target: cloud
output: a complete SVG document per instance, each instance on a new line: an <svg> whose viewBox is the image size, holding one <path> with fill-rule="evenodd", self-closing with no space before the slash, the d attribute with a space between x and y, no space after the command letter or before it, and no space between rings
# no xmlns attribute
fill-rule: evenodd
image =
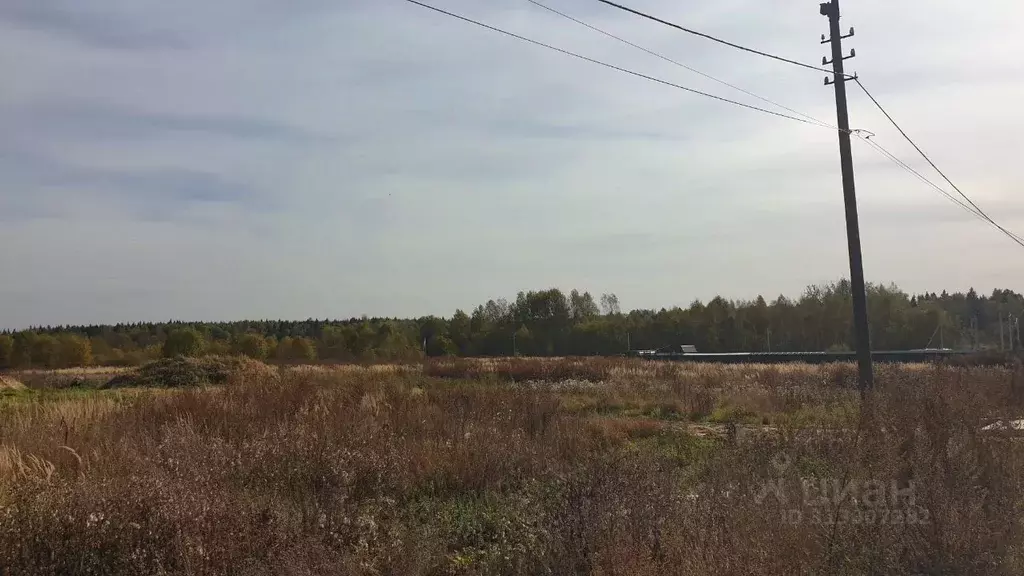
<svg viewBox="0 0 1024 576"><path fill-rule="evenodd" d="M183 37L167 30L135 27L134 23L118 19L116 15L90 11L82 8L82 2L22 0L5 0L0 6L0 20L21 28L70 39L81 44L98 48L120 50L185 49L189 44Z"/></svg>
<svg viewBox="0 0 1024 576"><path fill-rule="evenodd" d="M180 217L192 206L198 204L225 203L243 206L248 210L267 209L270 201L247 186L210 172L178 168L115 170L71 166L54 163L39 162L34 168L14 175L19 188L33 192L0 195L0 211L4 220L11 221L46 218L78 218L91 213L104 212L148 220L161 220ZM12 186L9 174L7 187Z"/></svg>
<svg viewBox="0 0 1024 576"><path fill-rule="evenodd" d="M140 151L162 141L177 149L190 143L199 150L210 146L211 138L309 150L336 141L331 137L265 118L217 114L156 113L78 100L56 99L0 112L7 128L0 136L0 182L8 192L0 195L0 219L7 221L53 217L78 218L104 211L150 220L195 217L194 205L216 203L231 204L247 211L269 210L280 204L261 183L244 183L226 172L229 168L215 161L203 165L169 156L138 162ZM116 154L94 152L102 142L124 152ZM85 154L68 153L72 147L84 147Z"/></svg>
<svg viewBox="0 0 1024 576"><path fill-rule="evenodd" d="M199 137L211 136L255 140L284 141L294 145L331 141L331 137L298 127L266 118L229 114L192 114L176 112L157 112L77 99L55 99L50 101L34 102L23 108L10 111L8 125L13 125L20 135L31 135L54 138L125 139L135 140L152 138L170 133L192 133ZM3 138L12 138L9 134Z"/></svg>
<svg viewBox="0 0 1024 576"><path fill-rule="evenodd" d="M0 83L0 246L0 267L17 280L0 285L0 321L9 325L107 320L441 314L521 290L555 285L616 292L630 306L669 306L714 296L797 293L807 284L848 274L836 133L744 110L573 59L400 2L95 0L89 3L0 1L0 67L18 82ZM930 3L927 23L914 6L869 0L844 6L844 25L855 25L853 70L963 189L1010 227L1024 228L1014 160L1024 153L1021 120L1007 113L1024 94L1023 68L1011 56L1024 47L1012 24L1024 8L1004 0L983 11L953 0ZM868 278L921 291L1024 283L1021 272L1005 265L1018 255L1013 245L871 151L855 143L855 164ZM817 74L731 50L584 0L563 0L558 9L824 121L835 119L833 95ZM636 0L637 8L801 61L818 62L825 23L814 6L737 0L691 5L655 0ZM753 104L761 103L517 0L436 0L437 5L613 64ZM865 98L851 92L852 123L923 172L930 170Z"/></svg>

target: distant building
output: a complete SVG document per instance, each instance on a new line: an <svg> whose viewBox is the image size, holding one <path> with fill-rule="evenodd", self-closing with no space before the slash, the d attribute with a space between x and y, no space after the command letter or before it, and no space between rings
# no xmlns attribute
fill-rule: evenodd
<svg viewBox="0 0 1024 576"><path fill-rule="evenodd" d="M671 351L671 346L653 350L631 350L626 354L630 356L656 358L668 358L675 357L687 354L697 354L698 351L695 345L681 345L678 352Z"/></svg>

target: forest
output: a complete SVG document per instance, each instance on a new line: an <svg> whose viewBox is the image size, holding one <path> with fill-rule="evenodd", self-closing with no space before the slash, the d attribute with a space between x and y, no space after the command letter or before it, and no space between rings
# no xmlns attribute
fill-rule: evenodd
<svg viewBox="0 0 1024 576"><path fill-rule="evenodd" d="M0 333L0 369L61 368L94 365L128 366L141 364L161 357L238 354L278 363L410 362L429 356L578 356L623 354L630 350L661 349L688 343L705 352L846 350L852 347L851 294L849 281L842 281L809 287L797 298L780 297L733 301L717 297L707 302L695 301L687 308L622 310L615 294L594 295L574 289L567 294L558 289L520 292L514 300L491 300L467 312L459 309L451 317L327 319L141 323L88 326L50 326ZM873 349L890 350L941 347L961 349L999 349L1020 341L1015 328L1011 338L1009 318L1024 314L1024 295L999 288L986 297L975 292L908 294L895 286L871 285L868 289L869 316Z"/></svg>

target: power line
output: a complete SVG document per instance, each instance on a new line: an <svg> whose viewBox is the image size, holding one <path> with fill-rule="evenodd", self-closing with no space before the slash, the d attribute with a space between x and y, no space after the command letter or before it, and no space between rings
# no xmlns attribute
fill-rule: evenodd
<svg viewBox="0 0 1024 576"><path fill-rule="evenodd" d="M836 129L834 126L781 104L703 72L664 55L637 44L626 39L590 24L542 3L537 0L526 0L532 4L583 26L611 38L663 60L725 86L753 97L767 103L809 120L824 127Z"/></svg>
<svg viewBox="0 0 1024 576"><path fill-rule="evenodd" d="M747 104L691 88L611 64L535 40L414 0L405 0L413 4L516 39L633 76L743 108L803 123L835 130L838 128L704 73L555 10L534 0L527 0L532 3L641 50L732 88L798 115L794 116ZM1024 247L1024 239L996 223L950 181L912 141L858 81L860 86L904 136L946 181L969 202L971 208L930 181L908 165L877 144L862 136L855 130L851 131L879 152L970 213L980 217ZM653 17L637 13L668 25L730 45L730 43L665 22ZM734 46L745 50L806 67L817 68L773 56L739 46ZM631 12L635 11L604 0L598 0Z"/></svg>
<svg viewBox="0 0 1024 576"><path fill-rule="evenodd" d="M744 108L811 125L818 125L813 122L799 117L785 114L736 101L684 86L598 60L513 33L424 3L417 0L405 0L408 2L444 15L455 18L522 41L552 50L585 61L634 76L691 93Z"/></svg>
<svg viewBox="0 0 1024 576"><path fill-rule="evenodd" d="M913 175L928 186L965 211L979 219L983 222L991 225L1008 235L1011 239L1020 244L1022 240L1019 236L1010 231L1005 230L993 223L986 216L962 201L927 178L882 146L868 137L864 137L857 129L852 132L877 152L885 157L907 172Z"/></svg>
<svg viewBox="0 0 1024 576"><path fill-rule="evenodd" d="M959 194L970 204L972 213L978 214L983 220L992 225L997 229L1008 236L1018 244L1024 247L1024 238L997 223L951 181L923 151L906 133L865 87L861 84L859 80L856 80L857 84L901 134L943 179Z"/></svg>
<svg viewBox="0 0 1024 576"><path fill-rule="evenodd" d="M1024 248L1024 238L1014 233L997 223L954 183L937 166L909 136L864 86L857 77L844 74L845 78L855 81L864 92L901 134L943 179L969 204L969 208L932 183L894 156L882 149L878 151L909 170L928 184L969 211L979 216ZM628 7L609 0L598 0L599 2L687 33L747 52L801 67L833 74L834 71L779 56L744 46L670 22L646 13ZM772 104L804 116L800 113L772 102ZM534 0L527 0L539 5L544 6ZM749 93L734 86L728 85L734 88ZM873 146L875 144L863 139ZM821 121L813 120L822 125ZM650 52L642 47L636 47ZM760 99L758 95L751 95ZM655 53L654 55L665 58Z"/></svg>
<svg viewBox="0 0 1024 576"><path fill-rule="evenodd" d="M743 51L793 65L817 71L821 71L832 74L832 70L786 58L730 42L714 36L681 26L654 16L616 3L609 0L598 0L599 2L630 13L679 30L703 38Z"/></svg>
<svg viewBox="0 0 1024 576"><path fill-rule="evenodd" d="M914 176L919 180L938 192L963 209L987 222L981 214L924 176L919 172L887 149L873 140L871 140L871 135L866 137L862 134L863 130L853 130L852 133L884 157L892 162L905 171Z"/></svg>
<svg viewBox="0 0 1024 576"><path fill-rule="evenodd" d="M855 135L881 155L895 164L900 168L912 175L925 184L942 195L947 199L969 213L980 219L987 224L988 222L982 215L959 199L937 185L882 146L868 137L866 137L854 130Z"/></svg>
<svg viewBox="0 0 1024 576"><path fill-rule="evenodd" d="M997 225L993 224L986 216L962 201L927 178L879 144L860 134L858 130L854 130L853 133L877 152L896 164L899 167L911 174L931 188L962 209L979 219L983 222L994 226L999 230L1005 233L1018 244L1023 240L1019 236L1009 231L1005 231Z"/></svg>
<svg viewBox="0 0 1024 576"><path fill-rule="evenodd" d="M895 120L866 88L856 77L854 80L860 88L900 133L944 180L980 215L987 221L1024 248L1024 238L1008 230L997 223L986 213L966 194L949 179L945 174L913 140L909 136Z"/></svg>

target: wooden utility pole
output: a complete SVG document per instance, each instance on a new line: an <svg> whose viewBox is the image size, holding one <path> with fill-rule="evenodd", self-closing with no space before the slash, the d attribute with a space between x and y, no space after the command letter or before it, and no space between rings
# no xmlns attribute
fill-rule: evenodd
<svg viewBox="0 0 1024 576"><path fill-rule="evenodd" d="M840 13L839 0L832 1L820 4L820 14L829 18L830 38L822 37L822 44L831 43L832 60L823 57L823 65L832 64L834 75L833 79L826 78L825 85L834 84L837 112L838 130L849 256L850 261L855 337L859 370L859 380L862 392L873 387L873 372L867 311L866 292L863 267L852 155L851 136L845 83L847 78L843 63L845 59L855 57L855 51L851 50L850 56L844 57L842 49L842 39L853 36L855 31L851 28L849 35L843 36L839 28Z"/></svg>
<svg viewBox="0 0 1024 576"><path fill-rule="evenodd" d="M1011 352L1017 351L1017 347L1022 344L1020 333L1019 318L1010 314L1008 317L1007 322L1009 334L1009 348ZM1016 340L1013 338L1016 334Z"/></svg>
<svg viewBox="0 0 1024 576"><path fill-rule="evenodd" d="M1017 343L1020 344L1021 342L1021 318L1014 318L1014 328L1017 332ZM1016 349L1012 340L1010 344L1010 349Z"/></svg>
<svg viewBox="0 0 1024 576"><path fill-rule="evenodd" d="M1005 344L1005 340L1003 326L1003 319L1001 313L998 315L1000 338L1000 351L1005 351L1006 349ZM1010 334L1012 342L1012 331Z"/></svg>

